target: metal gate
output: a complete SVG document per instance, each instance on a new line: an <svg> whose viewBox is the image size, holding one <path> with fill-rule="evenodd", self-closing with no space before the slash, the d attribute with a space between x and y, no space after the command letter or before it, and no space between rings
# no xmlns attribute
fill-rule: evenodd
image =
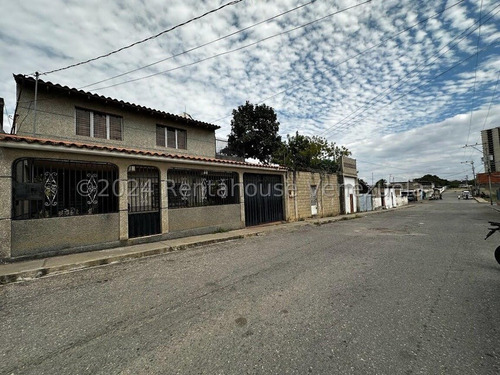
<svg viewBox="0 0 500 375"><path fill-rule="evenodd" d="M160 220L160 181L158 169L154 167L133 165L128 168L128 218L129 238L147 236L161 233Z"/></svg>
<svg viewBox="0 0 500 375"><path fill-rule="evenodd" d="M245 221L247 226L251 226L271 222L280 221L284 219L283 206L283 200L284 188L281 176L273 175L252 174L244 173L245 205Z"/></svg>

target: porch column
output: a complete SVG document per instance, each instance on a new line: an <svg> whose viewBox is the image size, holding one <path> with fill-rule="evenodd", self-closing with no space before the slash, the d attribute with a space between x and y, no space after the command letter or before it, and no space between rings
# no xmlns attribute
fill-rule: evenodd
<svg viewBox="0 0 500 375"><path fill-rule="evenodd" d="M120 163L119 168L119 197L120 233L119 237L120 241L124 241L128 240L128 177L127 173L128 171L128 163Z"/></svg>
<svg viewBox="0 0 500 375"><path fill-rule="evenodd" d="M161 213L160 211L161 217L161 233L163 234L169 232L168 209L168 180L167 169L163 166L160 170L160 177L161 185L160 192L161 198L160 196Z"/></svg>
<svg viewBox="0 0 500 375"><path fill-rule="evenodd" d="M244 173L240 171L239 173L238 171L239 177L239 182L240 190L239 188L240 202L240 225L242 229L246 226L245 219L245 194L244 177Z"/></svg>
<svg viewBox="0 0 500 375"><path fill-rule="evenodd" d="M12 200L12 178L11 163L6 160L2 149L0 149L0 202L3 202L0 205L0 238L2 239L0 242L0 259L5 258L11 258L11 214L12 216L11 208L13 203Z"/></svg>

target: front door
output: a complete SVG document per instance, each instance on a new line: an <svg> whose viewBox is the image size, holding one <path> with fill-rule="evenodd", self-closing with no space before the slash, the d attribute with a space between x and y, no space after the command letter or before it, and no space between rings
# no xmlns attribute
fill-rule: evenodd
<svg viewBox="0 0 500 375"><path fill-rule="evenodd" d="M317 215L318 211L317 191L317 185L311 185L310 189L311 193L311 215L313 216Z"/></svg>
<svg viewBox="0 0 500 375"><path fill-rule="evenodd" d="M161 233L160 218L160 181L158 168L146 166L134 166L128 167L128 216L129 238L147 236Z"/></svg>

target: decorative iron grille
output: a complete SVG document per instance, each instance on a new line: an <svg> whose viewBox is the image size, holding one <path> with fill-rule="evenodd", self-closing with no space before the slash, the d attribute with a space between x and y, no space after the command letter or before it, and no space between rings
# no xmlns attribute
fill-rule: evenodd
<svg viewBox="0 0 500 375"><path fill-rule="evenodd" d="M238 173L234 173L194 170L178 169L170 169L167 174L168 208L181 208L217 205L235 204L239 203L239 194Z"/></svg>
<svg viewBox="0 0 500 375"><path fill-rule="evenodd" d="M154 167L133 165L128 167L128 209L129 213L159 211L160 207L160 199L159 170Z"/></svg>
<svg viewBox="0 0 500 375"><path fill-rule="evenodd" d="M31 158L17 159L13 164L13 212L12 216L13 220L34 219L118 212L118 169L115 165L108 163L89 162L66 160Z"/></svg>

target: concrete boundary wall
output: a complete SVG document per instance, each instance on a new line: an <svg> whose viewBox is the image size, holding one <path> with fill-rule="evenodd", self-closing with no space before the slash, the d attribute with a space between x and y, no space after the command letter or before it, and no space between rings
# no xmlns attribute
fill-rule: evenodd
<svg viewBox="0 0 500 375"><path fill-rule="evenodd" d="M286 201L287 205L288 221L296 221L315 216L320 217L336 216L340 214L340 205L338 179L336 174L328 174L297 171L287 172L287 197ZM312 188L314 185L317 193L317 214L314 216L311 208Z"/></svg>

